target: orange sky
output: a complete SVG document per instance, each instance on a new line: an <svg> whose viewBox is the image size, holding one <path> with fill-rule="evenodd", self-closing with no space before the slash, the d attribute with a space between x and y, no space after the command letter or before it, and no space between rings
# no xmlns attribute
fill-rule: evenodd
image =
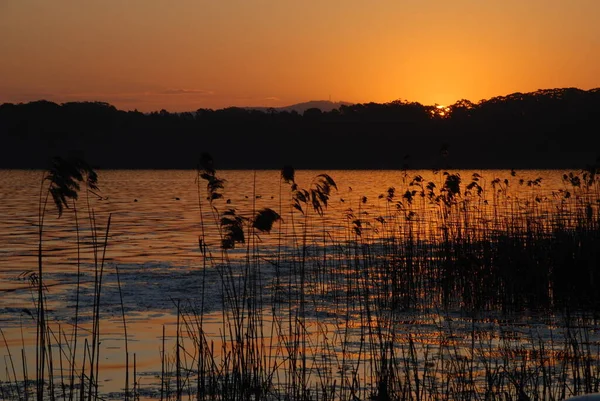
<svg viewBox="0 0 600 401"><path fill-rule="evenodd" d="M473 101L516 92L527 92L542 88L575 87L586 89L600 87L600 0L381 0L375 1L353 0L101 0L0 0L0 103L45 99L57 102L89 100L106 101L122 109L185 111L232 106L283 106L304 101L327 99L354 102L385 102L401 99L429 104L450 104L462 97Z"/></svg>

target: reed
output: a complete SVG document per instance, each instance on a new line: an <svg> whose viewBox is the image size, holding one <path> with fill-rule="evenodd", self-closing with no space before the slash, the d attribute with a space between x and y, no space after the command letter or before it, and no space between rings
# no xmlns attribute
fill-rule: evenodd
<svg viewBox="0 0 600 401"><path fill-rule="evenodd" d="M54 158L50 168L42 174L38 213L38 250L37 254L38 266L37 272L24 272L21 276L28 279L35 292L32 296L36 311L35 315L24 309L35 320L36 330L36 355L35 368L36 376L34 381L29 380L27 373L28 362L26 356L24 339L20 350L22 371L20 380L12 363L12 355L8 342L3 342L11 357L12 378L18 399L29 399L31 394L38 400L61 398L65 400L84 399L84 389L87 381L87 399L98 398L99 343L100 301L101 283L110 227L110 215L107 221L102 244L98 240L98 223L90 203L88 194L98 190L97 183L97 174L85 162L75 159L69 160ZM74 317L68 325L74 327L69 336L60 322L50 322L49 317L49 308L47 294L51 290L46 283L46 268L44 262L48 254L44 247L47 216L51 199L54 204L60 218L71 204L74 217L77 249L76 263L77 267L75 287L76 296ZM79 295L83 284L81 278L82 244L84 240L80 235L80 223L78 217L77 201L82 183L84 186L91 234L93 266L95 278L93 295L96 303L91 312L92 335L90 352L87 337L82 352L78 353L78 344L80 321ZM77 369L81 371L79 387L74 383ZM87 368L90 373L86 376L83 372Z"/></svg>
<svg viewBox="0 0 600 401"><path fill-rule="evenodd" d="M568 396L598 391L600 384L600 344L594 339L600 303L597 284L597 258L600 247L599 189L595 167L564 175L564 187L549 196L540 194L541 179L523 180L514 172L508 177L485 177L475 172L467 181L457 173L442 170L431 183L418 176L406 178L405 187L389 188L375 201L351 192L345 195L345 220L332 225L327 208L338 185L327 174L316 175L307 188L300 187L290 166L281 171L279 210L257 208L255 203L246 215L223 199L226 182L220 178L210 155L203 155L196 175L200 229L198 267L202 281L197 299L173 299L176 323L173 343L168 341L164 325L160 348L161 370L155 395L162 400L400 400L561 400ZM99 387L101 296L111 218L101 230L88 203L88 220L92 239L93 295L91 334L85 340L82 352L77 352L77 322L69 339L60 327L55 335L48 322L43 269L42 227L50 190L40 201L39 272L29 275L35 286L38 328L35 395L39 399L101 399ZM9 350L7 381L0 384L2 398L27 398L31 384L24 371L19 378L12 354ZM135 352L133 359L133 385L130 392L128 339L124 299L120 294L126 356L124 399L137 398L141 393ZM219 305L208 307L206 286L209 271L219 276ZM528 315L547 316L544 327L531 324ZM263 245L262 237L278 235L274 249ZM219 324L208 322L207 315L220 314ZM208 227L215 227L218 238L210 237ZM74 197L70 191L56 206ZM81 241L77 219L77 243ZM76 301L75 321L80 312Z"/></svg>

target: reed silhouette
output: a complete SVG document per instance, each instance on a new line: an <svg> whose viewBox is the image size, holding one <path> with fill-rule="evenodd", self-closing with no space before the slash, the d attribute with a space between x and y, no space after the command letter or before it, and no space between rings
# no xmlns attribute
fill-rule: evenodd
<svg viewBox="0 0 600 401"><path fill-rule="evenodd" d="M195 171L199 214L198 257L198 299L173 299L174 324L164 328L159 339L161 369L154 392L141 387L135 353L130 377L126 310L117 269L126 359L121 399L138 399L142 393L173 400L345 400L410 401L433 400L564 400L567 396L598 392L600 388L600 344L590 337L597 331L600 306L596 264L600 242L600 165L563 173L563 187L548 197L540 196L541 178L525 179L514 169L507 177L486 177L442 169L429 181L418 175L406 176L401 186L387 188L380 194L381 214L366 214L371 199L348 188L342 221L331 221L327 211L339 186L329 174L315 174L306 188L299 185L294 168L286 164L280 175L279 211L256 207L256 178L254 174L251 211L240 212L222 196L227 185L210 154L203 153ZM101 293L111 217L101 231L92 208L88 204L89 238L80 238L79 220L75 219L77 243L91 242L93 284L90 332L86 334L83 352L77 353L78 305L71 337L58 329L58 336L49 335L57 326L46 318L46 295L52 290L44 287L43 218L53 200L59 213L76 212L80 185L97 200L97 175L85 163L57 160L43 175L40 193L40 270L30 278L35 290L37 338L36 382L17 370L19 359L0 330L8 356L6 381L0 382L0 396L7 399L103 399L99 386ZM524 311L541 314L548 324L538 330L510 320ZM208 312L207 276L212 272L218 277L216 311ZM266 249L259 237L278 236L275 247ZM69 369L57 369L50 350L59 348L58 361ZM219 317L218 330L209 330L207 318ZM216 227L216 237L209 235L208 227ZM27 365L23 345L21 355L23 366ZM81 254L77 247L78 277ZM80 292L79 282L72 291Z"/></svg>

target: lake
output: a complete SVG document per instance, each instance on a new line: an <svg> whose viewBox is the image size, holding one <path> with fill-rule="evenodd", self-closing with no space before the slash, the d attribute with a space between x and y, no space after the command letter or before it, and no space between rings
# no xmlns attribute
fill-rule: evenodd
<svg viewBox="0 0 600 401"><path fill-rule="evenodd" d="M124 398L125 372L129 372L128 389L143 398L245 395L251 398L287 396L294 398L357 398L405 396L411 399L458 399L493 394L543 394L546 399L592 390L600 382L594 277L598 232L598 185L580 172L487 170L481 171L295 171L296 190L281 180L280 171L216 171L225 184L211 202L206 181L194 171L99 171L99 191L80 190L79 200L60 216L49 201L43 225L43 263L48 345L57 396L68 398L69 373L73 367L75 385L96 376L97 392L105 398ZM40 190L43 171L1 170L0 181L0 324L4 336L0 364L0 387L4 398L19 397L27 368L30 391L35 377L39 214L47 192ZM255 216L268 207L279 216L267 230ZM586 274L581 281L568 281L567 277ZM88 368L92 354L96 365ZM97 347L92 348L94 329Z"/></svg>

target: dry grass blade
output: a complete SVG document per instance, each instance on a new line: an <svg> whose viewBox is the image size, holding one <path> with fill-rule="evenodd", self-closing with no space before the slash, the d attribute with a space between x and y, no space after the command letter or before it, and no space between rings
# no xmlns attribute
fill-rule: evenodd
<svg viewBox="0 0 600 401"><path fill-rule="evenodd" d="M269 208L265 208L259 211L258 211L254 218L252 226L258 230L262 232L270 232L274 223L281 219L280 215L276 212Z"/></svg>
<svg viewBox="0 0 600 401"><path fill-rule="evenodd" d="M220 223L223 230L222 249L231 249L235 248L235 243L245 243L245 237L243 227L244 219L240 216L237 215L235 209L229 209L223 212Z"/></svg>
<svg viewBox="0 0 600 401"><path fill-rule="evenodd" d="M57 208L60 217L65 207L68 207L68 200L71 199L77 200L80 188L79 183L85 181L89 189L97 190L97 175L91 167L81 160L77 159L72 159L66 160L57 156L52 160L52 164L44 180L50 180L49 191Z"/></svg>

